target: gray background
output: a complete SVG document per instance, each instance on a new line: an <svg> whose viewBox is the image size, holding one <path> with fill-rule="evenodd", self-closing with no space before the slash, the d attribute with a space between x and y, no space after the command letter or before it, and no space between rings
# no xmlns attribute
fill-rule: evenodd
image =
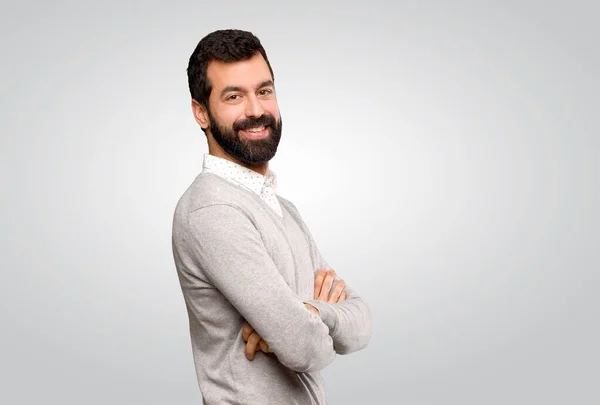
<svg viewBox="0 0 600 405"><path fill-rule="evenodd" d="M280 194L296 202L329 263L372 304L374 325L372 342L365 351L339 358L325 372L330 404L600 404L599 253L598 177L599 5L573 2L506 2L495 4L368 1L360 3L284 2L141 2L25 2L1 5L1 264L0 404L199 404L185 310L171 255L171 217L178 198L200 170L206 140L191 115L185 70L189 55L202 36L217 28L251 29L263 41L272 62L285 127L281 147L272 164L280 179Z"/></svg>

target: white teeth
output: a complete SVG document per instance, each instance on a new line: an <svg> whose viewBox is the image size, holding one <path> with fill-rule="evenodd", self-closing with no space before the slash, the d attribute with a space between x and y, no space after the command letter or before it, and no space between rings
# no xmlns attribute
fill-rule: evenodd
<svg viewBox="0 0 600 405"><path fill-rule="evenodd" d="M262 126L261 127L251 128L246 130L246 131L251 132L261 132L266 127Z"/></svg>

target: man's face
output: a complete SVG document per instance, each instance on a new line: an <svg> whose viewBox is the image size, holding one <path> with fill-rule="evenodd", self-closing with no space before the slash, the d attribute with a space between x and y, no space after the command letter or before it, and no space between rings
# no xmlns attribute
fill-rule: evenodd
<svg viewBox="0 0 600 405"><path fill-rule="evenodd" d="M275 93L272 77L267 64L261 55L257 55L246 61L230 63L214 61L209 64L207 71L208 78L212 85L208 113L210 134L226 153L241 163L252 166L264 164L274 157L281 137L282 124Z"/></svg>

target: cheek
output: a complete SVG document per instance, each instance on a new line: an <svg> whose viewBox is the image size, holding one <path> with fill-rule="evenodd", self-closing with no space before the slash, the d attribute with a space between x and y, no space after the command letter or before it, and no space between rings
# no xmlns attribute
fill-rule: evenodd
<svg viewBox="0 0 600 405"><path fill-rule="evenodd" d="M273 101L269 101L264 104L263 105L263 109L269 114L278 119L280 118L280 114L277 102L274 99Z"/></svg>
<svg viewBox="0 0 600 405"><path fill-rule="evenodd" d="M239 109L232 107L227 107L229 108L224 108L215 113L214 117L218 124L230 128L232 127L234 122L244 115L242 113Z"/></svg>

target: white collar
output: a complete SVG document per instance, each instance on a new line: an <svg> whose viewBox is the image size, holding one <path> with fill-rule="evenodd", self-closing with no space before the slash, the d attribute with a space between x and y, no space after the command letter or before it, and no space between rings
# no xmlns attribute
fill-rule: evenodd
<svg viewBox="0 0 600 405"><path fill-rule="evenodd" d="M277 183L276 174L269 169L266 176L265 176L229 160L208 154L204 154L203 167L203 171L209 171L242 185L259 195L260 195L264 186L271 186L275 192Z"/></svg>

